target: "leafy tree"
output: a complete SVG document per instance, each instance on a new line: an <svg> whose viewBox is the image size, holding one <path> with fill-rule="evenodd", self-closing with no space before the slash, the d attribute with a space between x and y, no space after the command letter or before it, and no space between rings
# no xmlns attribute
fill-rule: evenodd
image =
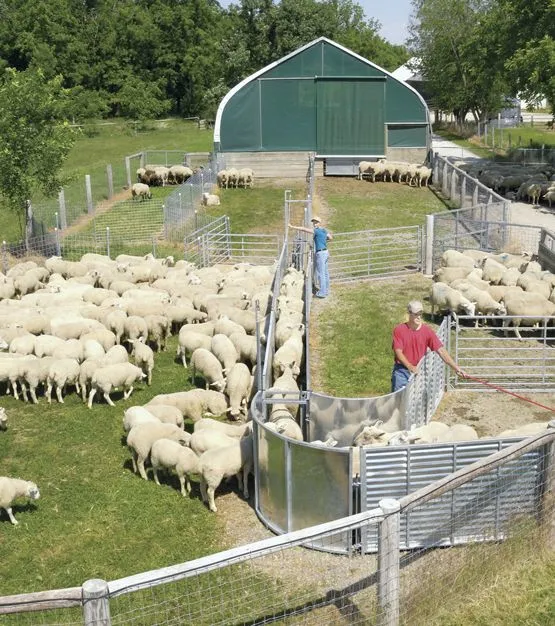
<svg viewBox="0 0 555 626"><path fill-rule="evenodd" d="M40 189L47 195L55 195L64 184L59 172L75 140L77 133L68 125L66 116L67 91L61 87L62 79L58 76L47 80L42 71L28 70L21 72L8 68L0 79L0 193L4 201L4 206L13 211L19 220L22 235L26 219L26 203L36 189Z"/></svg>

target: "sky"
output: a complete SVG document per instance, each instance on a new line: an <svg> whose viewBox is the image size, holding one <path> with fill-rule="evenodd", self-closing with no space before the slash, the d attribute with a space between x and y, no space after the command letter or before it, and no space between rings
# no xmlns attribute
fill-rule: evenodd
<svg viewBox="0 0 555 626"><path fill-rule="evenodd" d="M407 29L412 8L411 0L355 0L361 5L365 12L367 18L376 18L382 25L380 35L389 42L395 44L403 44L408 36ZM219 0L220 5L223 7L229 6L233 0Z"/></svg>

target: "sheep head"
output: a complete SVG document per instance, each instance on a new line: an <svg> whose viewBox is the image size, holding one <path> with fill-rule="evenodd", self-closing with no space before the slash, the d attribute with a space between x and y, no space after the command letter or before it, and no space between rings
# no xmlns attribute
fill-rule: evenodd
<svg viewBox="0 0 555 626"><path fill-rule="evenodd" d="M30 498L30 499L35 500L39 499L40 495L40 492L36 484L32 482L28 482L27 487L26 493L25 495Z"/></svg>

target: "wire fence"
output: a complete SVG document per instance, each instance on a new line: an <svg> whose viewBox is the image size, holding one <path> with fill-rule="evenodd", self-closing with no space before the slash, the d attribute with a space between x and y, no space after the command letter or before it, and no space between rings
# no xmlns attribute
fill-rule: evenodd
<svg viewBox="0 0 555 626"><path fill-rule="evenodd" d="M376 509L204 557L190 562L111 581L91 580L76 588L0 598L0 613L4 624L18 626L31 623L140 626L181 624L220 625L285 623L292 624L343 624L389 626L455 623L468 611L468 597L484 600L504 587L498 573L510 569L521 574L549 560L555 534L555 421L550 427L533 437L515 442L399 499L383 498ZM338 561L338 557L311 550L302 550L300 546L343 543L346 536L356 538L362 544L376 536L379 553L375 556L354 550L350 559ZM437 521L408 553L400 550L406 531L423 515ZM492 525L491 511L501 502L505 504ZM458 547L454 535L474 544ZM505 587L507 595L514 591L510 579ZM528 463L530 471L523 471L523 464Z"/></svg>

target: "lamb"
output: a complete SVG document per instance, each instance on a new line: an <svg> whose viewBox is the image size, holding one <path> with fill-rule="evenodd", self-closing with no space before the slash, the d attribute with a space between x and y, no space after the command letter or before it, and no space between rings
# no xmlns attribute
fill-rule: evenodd
<svg viewBox="0 0 555 626"><path fill-rule="evenodd" d="M253 445L252 434L229 446L209 450L203 453L199 459L198 471L201 477L200 488L203 501L207 502L211 511L218 512L214 500L215 491L224 478L236 475L239 485L243 490L243 494L246 500L249 496L248 485L248 474L252 471L253 463Z"/></svg>
<svg viewBox="0 0 555 626"><path fill-rule="evenodd" d="M544 322L545 318L555 315L555 304L546 299L540 294L533 292L519 292L510 291L504 297L504 302L508 316L514 316L512 320L506 319L502 322L505 330L505 336L508 336L508 325L512 324L516 336L519 340L523 340L518 329L522 326L532 326Z"/></svg>
<svg viewBox="0 0 555 626"><path fill-rule="evenodd" d="M254 336L239 332L235 332L230 335L230 339L238 352L240 361L249 363L252 369L257 362L258 352L257 340Z"/></svg>
<svg viewBox="0 0 555 626"><path fill-rule="evenodd" d="M128 433L135 425L147 423L163 423L157 417L144 407L140 406L132 406L124 411L123 424L124 431Z"/></svg>
<svg viewBox="0 0 555 626"><path fill-rule="evenodd" d="M130 316L126 318L124 325L124 333L125 341L130 342L134 340L142 339L146 342L148 335L148 330L146 322L142 317L136 316Z"/></svg>
<svg viewBox="0 0 555 626"><path fill-rule="evenodd" d="M466 279L469 274L474 271L470 268L466 267L440 267L434 272L433 279L436 282L442 282L447 284L451 284L454 280L461 279Z"/></svg>
<svg viewBox="0 0 555 626"><path fill-rule="evenodd" d="M213 386L218 391L223 392L226 384L221 364L217 357L213 353L206 349L202 348L197 348L192 354L191 358L192 372L192 381L194 382L197 370L201 373L205 379L206 389L208 390L209 386Z"/></svg>
<svg viewBox="0 0 555 626"><path fill-rule="evenodd" d="M233 420L239 420L242 412L246 416L248 402L252 391L253 379L247 366L243 363L235 363L228 372L225 391L229 399L230 406L227 410Z"/></svg>
<svg viewBox="0 0 555 626"><path fill-rule="evenodd" d="M490 282L492 284L500 284L502 278L507 270L507 268L502 264L491 258L486 258L482 267L483 271L483 279Z"/></svg>
<svg viewBox="0 0 555 626"><path fill-rule="evenodd" d="M188 445L190 440L191 435L173 424L157 423L148 423L138 424L132 427L127 436L126 443L132 454L133 469L135 473L139 473L144 480L148 480L144 465L150 453L151 448L155 441L163 438L172 440L184 445Z"/></svg>
<svg viewBox="0 0 555 626"><path fill-rule="evenodd" d="M452 249L448 249L442 254L441 261L441 267L463 267L473 269L475 266L475 261L468 256L456 250Z"/></svg>
<svg viewBox="0 0 555 626"><path fill-rule="evenodd" d="M441 282L437 282L432 284L430 300L431 304L431 313L433 317L436 307L440 313L452 312L459 313L471 316L475 316L475 304L471 302L458 291Z"/></svg>
<svg viewBox="0 0 555 626"><path fill-rule="evenodd" d="M174 424L184 429L184 420L183 415L177 407L171 405L159 404L151 404L146 407L141 407L144 408L161 422Z"/></svg>
<svg viewBox="0 0 555 626"><path fill-rule="evenodd" d="M160 404L175 406L181 411L183 417L195 422L199 421L205 414L214 415L223 415L227 409L227 402L224 394L213 390L194 389L189 391L166 394L160 394L151 399L145 406L148 410L151 405Z"/></svg>
<svg viewBox="0 0 555 626"><path fill-rule="evenodd" d="M217 430L231 437L240 438L248 434L248 431L252 429L252 423L232 424L211 418L207 417L204 417L195 422L194 427L194 432L207 429Z"/></svg>
<svg viewBox="0 0 555 626"><path fill-rule="evenodd" d="M0 507L5 509L12 524L17 526L18 522L13 515L12 508L12 504L14 500L21 497L28 498L35 500L39 499L40 493L37 486L34 482L3 476L0 479Z"/></svg>
<svg viewBox="0 0 555 626"><path fill-rule="evenodd" d="M220 204L220 197L216 194L211 194L207 192L204 192L202 196L202 204L205 206L219 206Z"/></svg>
<svg viewBox="0 0 555 626"><path fill-rule="evenodd" d="M95 372L91 381L91 389L88 400L88 408L92 408L93 399L97 391L101 391L105 399L110 406L115 406L109 395L111 391L121 387L124 392L124 399L128 399L133 390L133 384L138 381L147 377L140 368L129 363L121 363L102 367Z"/></svg>
<svg viewBox="0 0 555 626"><path fill-rule="evenodd" d="M496 301L488 292L480 289L470 284L459 284L457 288L466 298L475 304L475 314L489 316L503 316L507 313L505 305L501 302ZM475 327L478 328L478 318L475 323Z"/></svg>
<svg viewBox="0 0 555 626"><path fill-rule="evenodd" d="M4 407L0 407L0 431L6 431L7 429L8 420L5 408Z"/></svg>
<svg viewBox="0 0 555 626"><path fill-rule="evenodd" d="M223 334L215 334L211 339L211 343L210 350L220 362L223 368L223 372L227 375L231 369L237 362L239 359L239 355L233 343L227 335Z"/></svg>
<svg viewBox="0 0 555 626"><path fill-rule="evenodd" d="M152 374L154 367L154 351L140 339L138 340L132 340L132 356L136 366L140 367L144 374L146 374L147 384L151 386L152 380Z"/></svg>
<svg viewBox="0 0 555 626"><path fill-rule="evenodd" d="M77 360L69 358L55 360L50 366L47 377L46 397L48 403L51 403L51 397L52 387L55 386L57 398L60 403L64 403L63 398L63 390L67 384L74 384L78 393L80 391L79 382L80 366Z"/></svg>
<svg viewBox="0 0 555 626"><path fill-rule="evenodd" d="M153 443L150 454L154 480L157 485L160 485L158 474L158 470L163 469L173 470L179 478L181 494L185 497L191 492L190 478L191 474L198 474L199 458L192 449L185 447L170 439L162 438Z"/></svg>
<svg viewBox="0 0 555 626"><path fill-rule="evenodd" d="M199 456L210 449L221 448L235 444L238 440L238 438L227 435L221 431L216 429L202 429L194 431L191 437L189 445L192 451Z"/></svg>
<svg viewBox="0 0 555 626"><path fill-rule="evenodd" d="M177 358L181 357L183 367L187 367L186 356L188 352L190 354L198 348L203 348L210 351L212 338L206 335L188 330L188 327L184 327L179 331L177 352L176 354Z"/></svg>

